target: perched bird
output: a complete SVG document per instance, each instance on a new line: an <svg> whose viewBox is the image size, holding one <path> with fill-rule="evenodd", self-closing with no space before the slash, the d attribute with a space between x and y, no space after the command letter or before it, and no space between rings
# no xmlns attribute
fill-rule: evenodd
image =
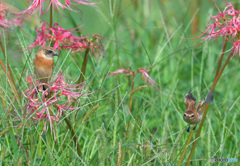
<svg viewBox="0 0 240 166"><path fill-rule="evenodd" d="M41 48L37 51L37 52L33 62L34 66L34 71L37 78L41 83L48 83L52 75L54 64L53 56L59 56L55 50L51 47L45 46ZM43 90L45 90L48 88L45 86L43 86Z"/></svg>
<svg viewBox="0 0 240 166"><path fill-rule="evenodd" d="M214 92L212 91L210 91L208 95L202 100L197 104L197 107L195 107L196 104L196 100L193 96L190 90L185 97L184 104L185 102L186 110L183 116L183 120L188 123L190 124L187 130L189 133L190 129L190 125L192 124L196 124L195 125L193 129L194 131L197 125L202 119L202 115L200 110L204 105L212 102L214 97Z"/></svg>

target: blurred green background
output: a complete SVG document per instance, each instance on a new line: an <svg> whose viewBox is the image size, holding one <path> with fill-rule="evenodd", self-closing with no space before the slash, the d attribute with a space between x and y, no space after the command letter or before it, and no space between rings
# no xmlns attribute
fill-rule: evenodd
<svg viewBox="0 0 240 166"><path fill-rule="evenodd" d="M193 93L199 102L207 95L213 81L221 51L222 40L202 42L201 38L197 38L205 29L211 15L216 15L218 11L213 1L171 0L150 0L146 1L134 0L105 0L94 6L77 5L83 13L76 13L62 10L63 16L58 11L54 11L54 22L58 22L63 28L68 29L74 28L71 18L84 29L81 34L90 35L96 33L107 39L103 41L107 52L101 54L96 61L93 54L88 62L86 77L90 76L87 82L92 91L98 89L94 94L82 101L89 104L81 106L81 110L78 115L77 121L73 121L76 127L83 153L83 157L80 161L71 148L69 141L64 146L65 152L59 152L53 148L48 148L48 143L42 150L46 153L42 156L31 156L31 160L38 164L47 164L50 157L52 164L66 164L75 165L81 163L87 165L117 165L118 153L122 153L122 165L175 165L189 135L186 131L187 125L182 118L185 109L184 96L193 87ZM192 165L211 165L210 158L239 158L240 135L239 88L240 75L238 71L240 68L238 55L229 62L215 89L215 96L214 101L210 106L193 159ZM35 40L35 26L40 24L40 20L49 21L49 13L39 17L38 12L20 28L9 34L10 39L6 38L5 42L11 61L11 66L15 72L18 79L20 71L25 70L29 73L33 71L31 66L24 67L27 58L23 56L21 44L28 46ZM155 80L161 91L158 91L151 86L135 94L133 98L132 114L128 116L129 93L131 89L131 78L122 75L107 78L107 75L120 68L130 68L136 71L139 67L150 68L150 78ZM56 69L62 68L65 75L70 75L69 80L74 80L78 78L83 58L84 52L72 55L68 55L67 51L60 51L60 58L56 60ZM97 103L101 106L89 119L86 123L81 123L82 116ZM4 163L15 162L14 156L21 156L20 149L9 149L10 157L4 159ZM7 2L21 11L28 7L27 0ZM63 141L65 130L62 123L61 128L57 128L59 141ZM134 88L146 84L138 73ZM226 2L217 0L216 4L220 10L224 10ZM39 127L28 129L26 136L36 132ZM229 1L239 10L240 2L233 0ZM127 123L129 127L129 136L125 136ZM0 138L4 145L9 138ZM37 48L32 51L32 59ZM189 147L186 157L191 152ZM1 116L6 119L4 112ZM227 46L227 51L232 46ZM118 144L122 147L121 152ZM4 77L3 72L0 77Z"/></svg>

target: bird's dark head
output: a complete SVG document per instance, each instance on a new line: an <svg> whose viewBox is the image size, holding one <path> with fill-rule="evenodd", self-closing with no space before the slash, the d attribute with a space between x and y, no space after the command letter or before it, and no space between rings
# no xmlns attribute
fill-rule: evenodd
<svg viewBox="0 0 240 166"><path fill-rule="evenodd" d="M53 56L58 56L59 58L59 54L55 51L53 47L45 46L41 48L40 48L37 53L37 56L41 56L47 59L53 59Z"/></svg>

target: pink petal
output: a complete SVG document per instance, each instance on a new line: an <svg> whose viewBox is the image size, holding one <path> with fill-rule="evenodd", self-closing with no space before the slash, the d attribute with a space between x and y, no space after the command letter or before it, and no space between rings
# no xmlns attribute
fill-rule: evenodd
<svg viewBox="0 0 240 166"><path fill-rule="evenodd" d="M113 72L114 73L107 75L110 76L111 76L124 73L125 71L125 73L129 73L129 70L125 69L118 69L117 71Z"/></svg>
<svg viewBox="0 0 240 166"><path fill-rule="evenodd" d="M138 72L141 72L144 79L146 83L149 83L154 87L159 90L157 86L156 85L155 81L150 77L145 69L139 69Z"/></svg>

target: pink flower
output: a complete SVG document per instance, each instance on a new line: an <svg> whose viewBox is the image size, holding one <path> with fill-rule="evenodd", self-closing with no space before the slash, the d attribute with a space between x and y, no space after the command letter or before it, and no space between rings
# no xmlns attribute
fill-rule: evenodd
<svg viewBox="0 0 240 166"><path fill-rule="evenodd" d="M36 37L36 40L34 42L29 48L30 49L36 46L37 45L45 46L47 41L49 41L51 39L51 35L49 30L50 29L45 26L48 26L49 28L49 24L48 24L44 22L42 25L43 26L39 29L35 28L36 32L38 33Z"/></svg>
<svg viewBox="0 0 240 166"><path fill-rule="evenodd" d="M73 1L80 4L87 5L93 5L97 3L91 3L85 0L71 0ZM65 2L66 6L73 5L75 5L69 1L72 1L70 0L65 0Z"/></svg>
<svg viewBox="0 0 240 166"><path fill-rule="evenodd" d="M0 28L4 29L5 30L9 30L9 29L14 27L15 26L20 26L22 22L22 18L16 17L18 18L13 18L9 16L7 11L7 7L6 7L1 4L0 7Z"/></svg>
<svg viewBox="0 0 240 166"><path fill-rule="evenodd" d="M23 91L23 96L26 98L27 102L24 114L28 119L32 119L35 123L37 123L41 121L45 121L45 126L43 127L47 129L47 125L49 122L50 126L51 132L53 131L54 122L62 123L61 122L61 118L63 110L66 113L77 109L77 107L73 107L73 102L76 101L72 99L77 99L84 95L89 95L87 94L82 94L84 86L81 84L71 84L66 81L63 76L61 72L53 79L53 81L52 82L48 84L38 83L38 87L37 89L34 85L33 80L31 77L27 79L30 85L28 89L24 92ZM40 88L44 85L48 87L48 89L44 91Z"/></svg>
<svg viewBox="0 0 240 166"><path fill-rule="evenodd" d="M21 12L15 13L17 15L22 15L26 14L31 15L35 13L39 8L42 15L44 14L48 12L51 6L52 5L57 8L58 11L61 12L60 9L60 8L64 10L67 8L67 9L72 10L71 7L72 6L78 9L73 2L72 4L71 1L71 0L63 0L65 1L65 5L58 0L50 0L50 3L49 0L32 0L32 2L30 6L25 10ZM81 0L73 0L76 3L84 5L93 5L97 3L88 3L87 1ZM43 10L44 6L44 2L47 2L48 6L45 12ZM30 2L30 0L29 0L29 4Z"/></svg>
<svg viewBox="0 0 240 166"><path fill-rule="evenodd" d="M231 48L234 52L233 51L233 55L237 55L236 54L240 55L240 40L238 40L232 43L233 45L233 47Z"/></svg>
<svg viewBox="0 0 240 166"><path fill-rule="evenodd" d="M97 56L96 51L98 52L98 55L100 51L105 52L105 50L102 40L106 40L106 38L104 38L101 36L97 34L95 34L91 37L93 38L88 39L88 41L89 45L88 45L90 49L93 53L94 54L96 59L97 59L96 54Z"/></svg>
<svg viewBox="0 0 240 166"><path fill-rule="evenodd" d="M32 4L25 10L21 12L15 13L13 14L20 15L27 14L31 15L35 13L39 7L40 9L41 14L43 14L43 3L48 0L33 0ZM29 4L30 2L30 0L29 0Z"/></svg>
<svg viewBox="0 0 240 166"><path fill-rule="evenodd" d="M203 41L214 39L214 40L219 38L220 37L225 37L229 40L226 41L232 45L233 45L232 48L234 50L234 54L232 55L238 54L240 53L239 50L239 42L238 40L240 32L240 12L239 10L235 10L231 3L227 3L227 5L224 10L224 11L210 18L210 21L213 21L213 23L207 26L206 29L200 36L196 37L197 38L204 36Z"/></svg>
<svg viewBox="0 0 240 166"><path fill-rule="evenodd" d="M51 29L49 23L43 22L42 27L39 29L35 28L37 33L36 40L32 43L34 44L30 45L29 49L31 49L37 46L42 46L49 45L52 41L54 49L67 49L71 48L71 46L77 42L79 43L85 38L83 37L78 37L73 35L71 29L67 30L66 30L60 26L56 23L54 24L52 28ZM81 43L84 47L85 42Z"/></svg>
<svg viewBox="0 0 240 166"><path fill-rule="evenodd" d="M125 69L118 69L117 71L113 72L114 73L107 75L110 76L111 76L124 73L129 73L129 70Z"/></svg>
<svg viewBox="0 0 240 166"><path fill-rule="evenodd" d="M79 4L86 5L91 5L89 6L94 5L97 3L91 3L85 0L72 0L75 2ZM70 9L71 9L70 5L77 9L78 9L75 4L71 3L71 0L65 0L65 5Z"/></svg>
<svg viewBox="0 0 240 166"><path fill-rule="evenodd" d="M135 72L134 72L130 70L126 69L122 68L124 69L119 69L114 72L113 73L108 75L108 76L112 76L124 73L126 74L126 76L132 75L133 77L133 81L135 78L136 74L141 73L143 78L144 78L144 81L148 84L149 84L155 88L159 90L155 82L148 74L146 69L142 68L137 68L139 69Z"/></svg>
<svg viewBox="0 0 240 166"><path fill-rule="evenodd" d="M87 49L92 50L90 51L94 54L96 59L97 59L97 52L99 56L100 55L100 51L105 52L105 49L102 40L106 38L104 38L97 34L95 34L91 36L83 36L83 37L78 39L70 38L70 41L73 43L67 48L71 48L73 53L81 51Z"/></svg>
<svg viewBox="0 0 240 166"><path fill-rule="evenodd" d="M83 36L79 37L73 35L73 29L67 29L67 30L55 23L51 29L49 24L45 22L43 22L42 27L38 29L36 28L35 28L37 33L36 40L27 48L31 49L37 46L43 46L48 45L53 42L53 48L56 49L72 49L73 54L74 53L87 49L90 49L94 54L96 58L96 52L105 51L102 41L102 37L96 34L94 34L91 38L88 36Z"/></svg>
<svg viewBox="0 0 240 166"><path fill-rule="evenodd" d="M141 70L139 67L138 72L142 73L142 75L144 79L144 80L146 83L151 85L157 89L158 89L155 82L148 74L145 68L144 70L143 67Z"/></svg>
<svg viewBox="0 0 240 166"><path fill-rule="evenodd" d="M77 41L73 41L72 40L73 44L71 44L66 48L71 49L72 49L73 54L74 53L84 50L88 48L87 42L84 40L75 40Z"/></svg>
<svg viewBox="0 0 240 166"><path fill-rule="evenodd" d="M56 23L55 23L53 27L49 29L51 30L53 35L51 35L51 40L52 38L54 42L55 42L53 47L54 49L58 48L59 50L59 43L61 43L64 48L65 45L63 44L65 44L69 45L68 40L70 36L71 38L72 34L70 31L71 30L66 30L64 29Z"/></svg>

